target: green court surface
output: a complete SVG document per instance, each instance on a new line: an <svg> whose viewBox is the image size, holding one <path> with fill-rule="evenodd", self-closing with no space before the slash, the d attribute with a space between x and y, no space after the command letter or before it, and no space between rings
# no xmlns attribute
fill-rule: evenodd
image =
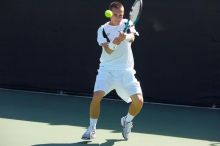
<svg viewBox="0 0 220 146"><path fill-rule="evenodd" d="M193 107L175 106L149 103L145 103L142 111L134 120L134 128L132 129L132 133L128 141L124 141L121 134L120 118L127 113L128 104L122 101L104 100L102 101L100 118L98 122L97 131L97 138L92 141L84 141L80 139L82 135L89 123L88 116L91 98L86 98L69 95L58 95L20 91L0 89L0 146L114 146L197 146L220 146L220 109L197 108Z"/></svg>

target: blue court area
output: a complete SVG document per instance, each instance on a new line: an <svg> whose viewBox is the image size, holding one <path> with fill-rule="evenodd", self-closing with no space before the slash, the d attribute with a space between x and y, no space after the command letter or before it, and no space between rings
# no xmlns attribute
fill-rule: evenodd
<svg viewBox="0 0 220 146"><path fill-rule="evenodd" d="M134 127L131 135L129 141L124 141L121 133L120 118L127 113L128 104L124 103L123 101L107 100L102 101L100 118L98 122L97 131L97 138L92 141L85 141L81 140L81 136L89 124L88 116L91 97L81 97L70 95L60 95L41 93L22 91L0 89L0 146L91 146L135 146L133 145L143 146L220 146L220 109L190 107L145 103L142 112L138 115L134 121Z"/></svg>

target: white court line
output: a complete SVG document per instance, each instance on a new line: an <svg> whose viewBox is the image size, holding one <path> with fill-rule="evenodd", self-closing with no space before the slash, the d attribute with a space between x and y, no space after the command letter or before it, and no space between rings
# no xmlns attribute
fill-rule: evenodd
<svg viewBox="0 0 220 146"><path fill-rule="evenodd" d="M83 98L89 99L93 98L90 96L85 96L65 94L64 92L64 94L54 93L47 92L37 91L32 91L22 90L10 89L4 88L0 88L0 90L13 91L20 91L26 93L42 94L48 95L61 96L71 96ZM190 108L204 109L219 110L220 110L220 108L206 107L193 106L187 105L182 105L172 104L164 103L148 102L143 102L146 104L158 105L167 106L179 107ZM124 101L119 99L103 98L103 100L108 100L113 101L122 102Z"/></svg>

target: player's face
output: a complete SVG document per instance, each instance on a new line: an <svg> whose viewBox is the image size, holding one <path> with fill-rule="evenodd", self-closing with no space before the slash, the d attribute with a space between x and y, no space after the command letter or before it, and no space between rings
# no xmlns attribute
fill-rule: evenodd
<svg viewBox="0 0 220 146"><path fill-rule="evenodd" d="M122 7L118 9L116 8L112 8L112 10L113 14L111 18L111 22L115 25L119 25L122 19L123 19L124 13L124 7Z"/></svg>

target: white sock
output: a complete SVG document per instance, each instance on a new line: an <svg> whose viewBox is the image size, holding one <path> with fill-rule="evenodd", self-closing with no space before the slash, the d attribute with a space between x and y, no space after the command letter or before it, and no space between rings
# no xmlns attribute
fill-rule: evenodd
<svg viewBox="0 0 220 146"><path fill-rule="evenodd" d="M133 116L128 112L127 116L125 118L126 123L127 122L131 122L134 118L134 116Z"/></svg>
<svg viewBox="0 0 220 146"><path fill-rule="evenodd" d="M99 119L96 119L90 118L90 126L94 127L96 129L97 120Z"/></svg>

